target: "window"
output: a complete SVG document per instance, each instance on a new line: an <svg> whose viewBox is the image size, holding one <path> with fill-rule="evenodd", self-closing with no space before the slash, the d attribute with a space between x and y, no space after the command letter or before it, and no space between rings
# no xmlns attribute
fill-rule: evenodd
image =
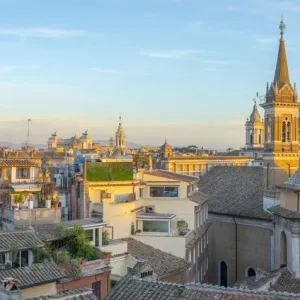
<svg viewBox="0 0 300 300"><path fill-rule="evenodd" d="M287 241L286 237L285 232L282 231L280 239L280 267L285 267L287 264Z"/></svg>
<svg viewBox="0 0 300 300"><path fill-rule="evenodd" d="M93 242L93 229L87 229L89 230L85 230L85 235L90 242Z"/></svg>
<svg viewBox="0 0 300 300"><path fill-rule="evenodd" d="M139 190L139 197L142 198L143 198L143 189L141 187Z"/></svg>
<svg viewBox="0 0 300 300"><path fill-rule="evenodd" d="M291 123L288 119L287 116L284 121L282 123L282 142L290 142L291 140Z"/></svg>
<svg viewBox="0 0 300 300"><path fill-rule="evenodd" d="M201 254L203 251L203 239L201 237Z"/></svg>
<svg viewBox="0 0 300 300"><path fill-rule="evenodd" d="M253 268L249 268L247 274L248 277L251 277L256 276L256 273L254 269Z"/></svg>
<svg viewBox="0 0 300 300"><path fill-rule="evenodd" d="M201 265L201 273L200 280L202 283L203 277L203 267Z"/></svg>
<svg viewBox="0 0 300 300"><path fill-rule="evenodd" d="M153 271L149 271L147 272L143 272L140 274L141 278L147 277L148 276L152 276L153 275Z"/></svg>
<svg viewBox="0 0 300 300"><path fill-rule="evenodd" d="M223 260L220 264L220 285L226 287L228 286L228 280L227 269L227 265Z"/></svg>
<svg viewBox="0 0 300 300"><path fill-rule="evenodd" d="M178 197L178 187L165 187L161 186L163 187L150 187L150 197Z"/></svg>
<svg viewBox="0 0 300 300"><path fill-rule="evenodd" d="M17 168L16 171L16 178L19 179L29 179L30 177L30 169L28 168Z"/></svg>
<svg viewBox="0 0 300 300"><path fill-rule="evenodd" d="M127 267L127 274L132 274L133 268L131 267Z"/></svg>
<svg viewBox="0 0 300 300"><path fill-rule="evenodd" d="M28 266L29 262L28 259L29 253L28 255L28 250L24 251L21 251L21 267L23 267Z"/></svg>
<svg viewBox="0 0 300 300"><path fill-rule="evenodd" d="M164 232L168 233L169 231L169 221L150 221L146 220L148 221L143 221L143 232Z"/></svg>
<svg viewBox="0 0 300 300"><path fill-rule="evenodd" d="M206 233L206 243L208 246L208 231L206 231L205 235Z"/></svg>
<svg viewBox="0 0 300 300"><path fill-rule="evenodd" d="M95 281L97 282L93 282L92 285L93 294L99 299L101 299L101 281Z"/></svg>

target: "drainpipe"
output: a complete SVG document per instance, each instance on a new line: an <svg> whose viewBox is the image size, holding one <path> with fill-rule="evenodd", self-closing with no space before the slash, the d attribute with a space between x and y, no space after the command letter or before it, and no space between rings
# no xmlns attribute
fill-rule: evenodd
<svg viewBox="0 0 300 300"><path fill-rule="evenodd" d="M235 244L236 260L236 268L235 272L236 274L235 278L236 276L236 282L238 279L238 232L237 223L235 217L233 217L233 218L235 225Z"/></svg>
<svg viewBox="0 0 300 300"><path fill-rule="evenodd" d="M266 186L268 191L269 189L269 165L270 165L268 162L267 167L267 175L266 178L267 176L266 180L267 178Z"/></svg>
<svg viewBox="0 0 300 300"><path fill-rule="evenodd" d="M111 234L112 234L111 238L113 241L114 234L114 230L113 226L111 226L105 225L105 228L111 228Z"/></svg>

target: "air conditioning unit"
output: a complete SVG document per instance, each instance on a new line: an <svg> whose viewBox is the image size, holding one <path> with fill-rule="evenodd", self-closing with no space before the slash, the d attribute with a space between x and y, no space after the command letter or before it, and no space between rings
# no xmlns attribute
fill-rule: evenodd
<svg viewBox="0 0 300 300"><path fill-rule="evenodd" d="M145 212L148 213L154 213L155 211L155 206L153 205L149 205L151 206L146 206L145 208Z"/></svg>

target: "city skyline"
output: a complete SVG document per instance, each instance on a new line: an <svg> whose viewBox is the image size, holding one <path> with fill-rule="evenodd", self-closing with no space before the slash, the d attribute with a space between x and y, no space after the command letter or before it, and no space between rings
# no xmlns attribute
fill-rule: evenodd
<svg viewBox="0 0 300 300"><path fill-rule="evenodd" d="M0 141L23 142L26 138L26 120L31 117L31 142L45 144L50 134L56 130L63 137L79 134L87 129L94 139L107 139L115 134L119 111L124 116L124 127L129 141L141 144L162 144L165 138L173 145L197 144L204 147L221 149L244 146L245 140L244 125L251 112L256 92L264 94L266 81L273 81L278 48L280 17L282 13L287 27L285 38L292 82L300 83L297 34L300 6L293 1L272 1L213 1L204 7L199 0L155 0L147 2L131 1L89 1L89 5L81 1L48 1L41 4L37 1L4 1L2 5L0 28L0 85L2 117L0 129Z"/></svg>

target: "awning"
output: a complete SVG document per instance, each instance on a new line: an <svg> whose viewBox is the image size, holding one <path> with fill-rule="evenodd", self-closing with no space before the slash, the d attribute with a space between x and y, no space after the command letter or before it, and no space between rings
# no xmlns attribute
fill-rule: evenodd
<svg viewBox="0 0 300 300"><path fill-rule="evenodd" d="M10 187L16 192L39 192L41 191L41 187L37 184L10 184Z"/></svg>

